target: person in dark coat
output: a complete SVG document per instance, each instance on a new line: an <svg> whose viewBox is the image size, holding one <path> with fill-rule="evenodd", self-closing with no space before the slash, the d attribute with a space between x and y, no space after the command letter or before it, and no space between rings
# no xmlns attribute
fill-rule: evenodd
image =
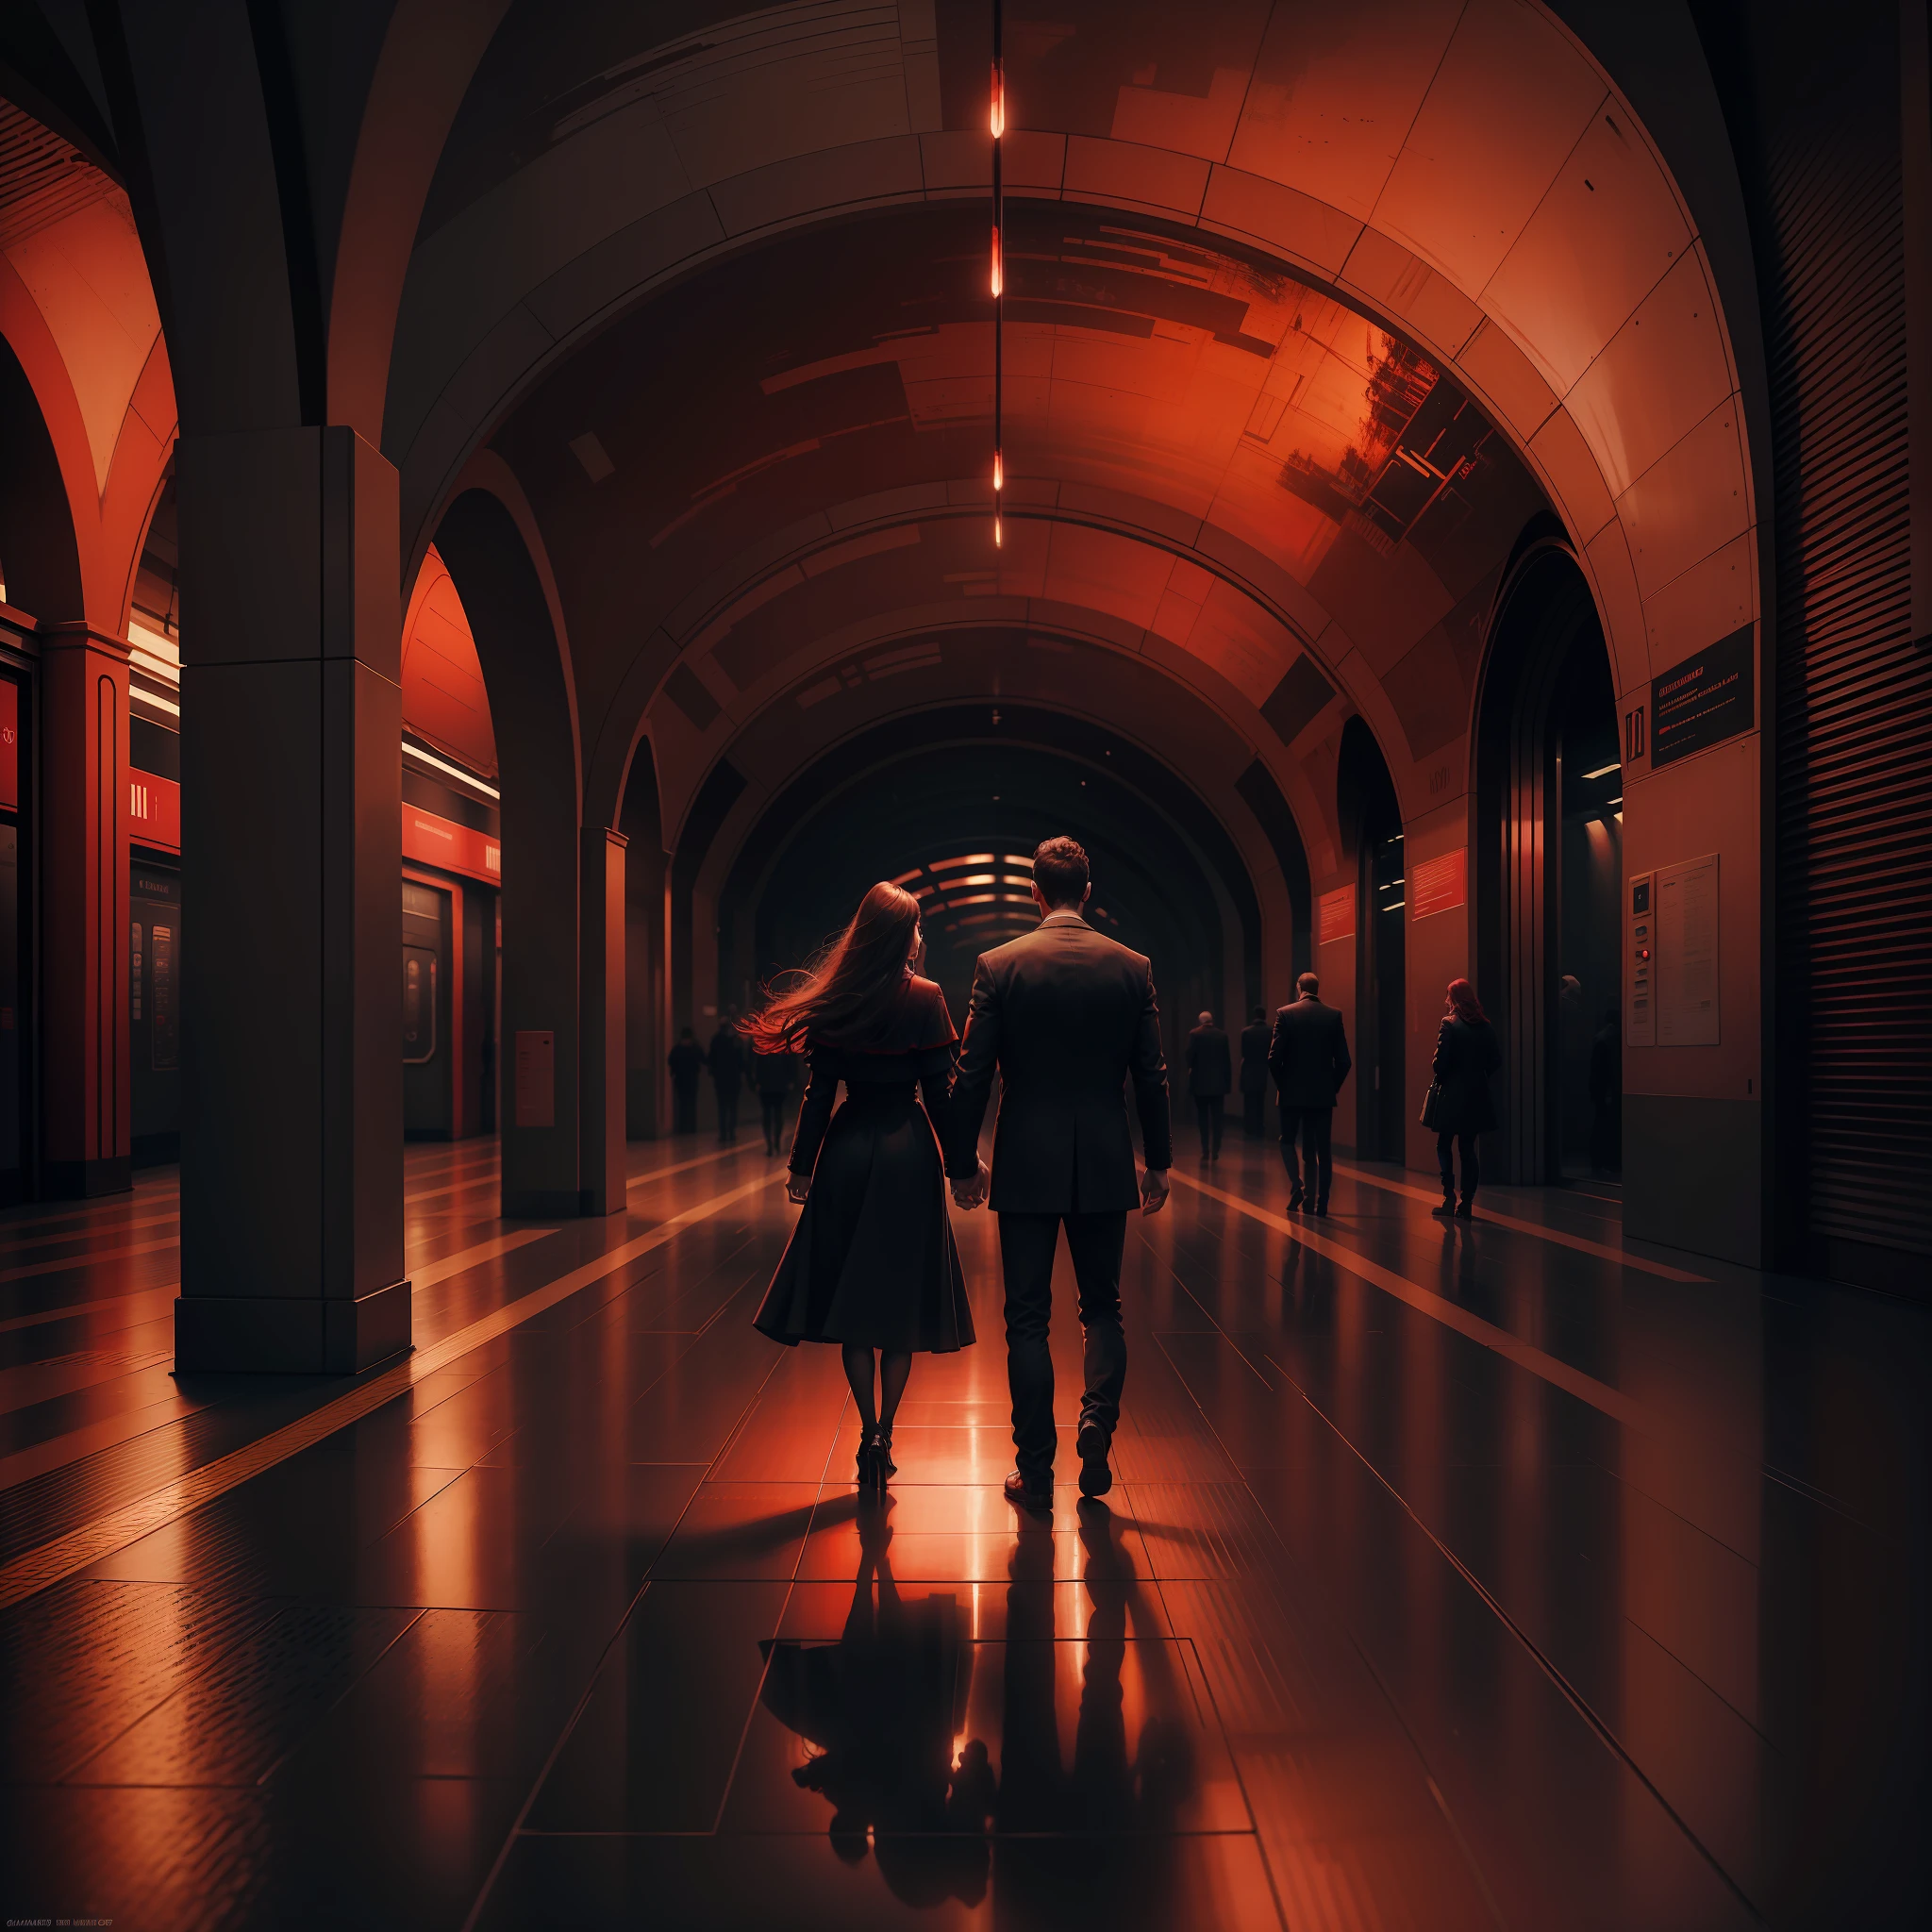
<svg viewBox="0 0 1932 1932"><path fill-rule="evenodd" d="M747 1072L747 1080L759 1098L767 1156L776 1156L781 1150L786 1105L796 1080L796 1056L790 1052L765 1052L753 1048Z"/></svg>
<svg viewBox="0 0 1932 1932"><path fill-rule="evenodd" d="M1204 1163L1219 1158L1224 1133L1225 1098L1232 1086L1231 1052L1227 1033L1214 1025L1212 1012L1203 1011L1188 1039L1186 1056L1190 1091L1195 1104Z"/></svg>
<svg viewBox="0 0 1932 1932"><path fill-rule="evenodd" d="M666 1058L672 1078L674 1096L674 1132L679 1134L696 1132L699 1082L705 1066L705 1053L697 1043L692 1026L686 1025L680 1029L677 1041Z"/></svg>
<svg viewBox="0 0 1932 1932"><path fill-rule="evenodd" d="M788 1347L801 1341L838 1344L862 1427L857 1465L859 1488L882 1489L895 1469L891 1454L892 1424L916 1352L952 1352L974 1342L974 1327L946 1203L944 1170L935 1124L944 1119L953 1081L957 1037L941 988L914 973L921 943L918 902L900 887L883 882L871 889L847 930L790 990L774 994L745 1029L754 1046L764 1054L805 1048L808 1078L790 1158L789 1196L804 1208L755 1320L758 1330Z"/></svg>
<svg viewBox="0 0 1932 1932"><path fill-rule="evenodd" d="M1352 1067L1341 1013L1319 1000L1319 977L1310 971L1298 977L1299 999L1277 1011L1268 1062L1277 1087L1282 1156L1291 1187L1290 1212L1307 1206L1316 1216L1326 1215L1332 1178L1332 1124L1337 1096ZM1296 1161L1299 1139L1303 1161Z"/></svg>
<svg viewBox="0 0 1932 1932"><path fill-rule="evenodd" d="M1432 1069L1432 1077L1439 1090L1435 1117L1438 1155L1444 1197L1434 1214L1470 1219L1480 1174L1476 1138L1498 1125L1491 1081L1503 1061L1499 1041L1470 981L1462 977L1450 982ZM1460 1155L1461 1192L1458 1204L1452 1147Z"/></svg>
<svg viewBox="0 0 1932 1932"><path fill-rule="evenodd" d="M971 1209L986 1199L988 1184L975 1152L995 1071L1003 1081L990 1192L1000 1230L1016 1463L1005 1490L1017 1507L1050 1512L1057 1436L1049 1339L1053 1262L1063 1225L1078 1288L1085 1383L1076 1439L1083 1495L1104 1495L1113 1480L1108 1460L1127 1365L1119 1291L1127 1210L1156 1213L1167 1199L1172 1160L1170 1102L1150 961L1099 933L1080 915L1091 890L1088 855L1074 840L1054 837L1034 854L1033 899L1042 917L1036 931L981 956L977 964L947 1144L956 1204ZM1132 1078L1146 1168L1138 1188L1124 1088Z"/></svg>
<svg viewBox="0 0 1932 1932"><path fill-rule="evenodd" d="M737 1008L729 1008L714 1037L705 1058L712 1078L717 1106L719 1144L735 1142L741 1091L744 1083L747 1059L747 1046L739 1027Z"/></svg>
<svg viewBox="0 0 1932 1932"><path fill-rule="evenodd" d="M1268 1081L1267 1063L1272 1037L1265 1008L1257 1006L1253 1011L1251 1024L1243 1029L1240 1039L1241 1052L1240 1087L1243 1104L1243 1131L1249 1139L1260 1138L1264 1131L1264 1108Z"/></svg>

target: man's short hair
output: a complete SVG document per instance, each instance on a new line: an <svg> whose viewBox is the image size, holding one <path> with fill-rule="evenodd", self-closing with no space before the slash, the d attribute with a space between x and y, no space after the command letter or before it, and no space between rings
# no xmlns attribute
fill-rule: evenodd
<svg viewBox="0 0 1932 1932"><path fill-rule="evenodd" d="M1061 836L1045 839L1035 850L1033 865L1034 883L1050 908L1077 907L1082 901L1090 884L1091 873L1089 858L1083 847L1072 838Z"/></svg>
<svg viewBox="0 0 1932 1932"><path fill-rule="evenodd" d="M1253 1010L1253 1021L1261 1022L1266 1019L1266 1008L1261 1006L1256 1006Z"/></svg>
<svg viewBox="0 0 1932 1932"><path fill-rule="evenodd" d="M1298 991L1304 994L1316 994L1319 991L1319 977L1314 972L1304 972L1299 976L1297 982Z"/></svg>
<svg viewBox="0 0 1932 1932"><path fill-rule="evenodd" d="M1198 1023L1204 1026L1212 1024L1212 1012L1204 1009L1198 1015Z"/></svg>

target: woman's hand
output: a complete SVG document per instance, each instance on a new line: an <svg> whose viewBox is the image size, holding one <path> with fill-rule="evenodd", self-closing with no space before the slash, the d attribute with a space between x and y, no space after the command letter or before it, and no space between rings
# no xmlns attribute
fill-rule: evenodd
<svg viewBox="0 0 1932 1932"><path fill-rule="evenodd" d="M788 1196L792 1203L803 1205L808 1198L811 1184L810 1174L794 1173L789 1178L787 1188Z"/></svg>

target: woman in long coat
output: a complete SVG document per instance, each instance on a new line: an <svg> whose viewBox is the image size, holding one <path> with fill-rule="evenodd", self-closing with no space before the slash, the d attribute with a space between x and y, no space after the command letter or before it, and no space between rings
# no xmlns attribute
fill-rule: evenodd
<svg viewBox="0 0 1932 1932"><path fill-rule="evenodd" d="M1438 1154L1444 1196L1435 1214L1470 1219L1480 1174L1476 1138L1499 1124L1490 1081L1503 1059L1497 1037L1469 979L1459 978L1450 983L1433 1064L1433 1077L1440 1090L1435 1116ZM1461 1191L1458 1204L1452 1147L1460 1153Z"/></svg>
<svg viewBox="0 0 1932 1932"><path fill-rule="evenodd" d="M805 1050L808 1078L790 1159L789 1196L804 1209L755 1321L761 1332L788 1346L802 1341L838 1344L863 1431L857 1461L859 1486L881 1489L892 1472L891 1428L915 1352L952 1352L975 1340L962 1274L951 1228L942 1161L935 1129L950 1096L958 1039L940 987L915 974L922 943L917 901L897 886L882 882L870 890L847 930L792 987L773 996L745 1028L758 1052ZM846 1099L833 1110L841 1083Z"/></svg>

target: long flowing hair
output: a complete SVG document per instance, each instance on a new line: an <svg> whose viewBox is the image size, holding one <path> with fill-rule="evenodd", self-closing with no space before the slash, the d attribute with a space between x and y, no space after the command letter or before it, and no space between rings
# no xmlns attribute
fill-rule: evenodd
<svg viewBox="0 0 1932 1932"><path fill-rule="evenodd" d="M1457 1018L1467 1024L1487 1023L1487 1016L1472 982L1468 978L1458 978L1451 981L1446 991Z"/></svg>
<svg viewBox="0 0 1932 1932"><path fill-rule="evenodd" d="M788 984L769 986L762 1008L741 1024L741 1030L758 1052L774 1053L794 1051L809 1035L831 1037L860 1035L887 1009L911 960L919 924L919 902L901 887L882 881L869 891L848 926L806 969L781 976Z"/></svg>

